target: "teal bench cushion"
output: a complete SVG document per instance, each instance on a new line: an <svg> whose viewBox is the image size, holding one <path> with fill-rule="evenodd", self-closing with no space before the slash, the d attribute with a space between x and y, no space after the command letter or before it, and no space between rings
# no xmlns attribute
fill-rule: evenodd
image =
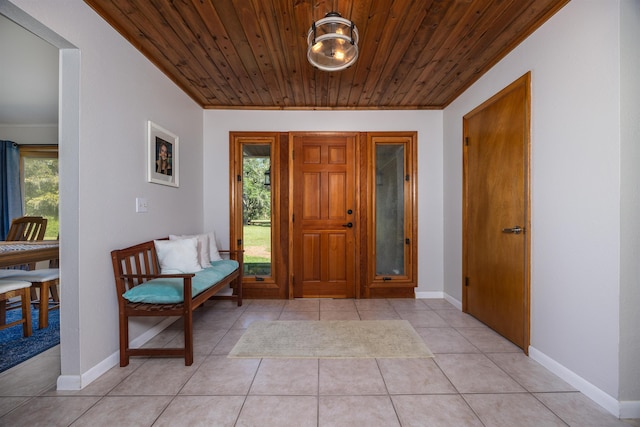
<svg viewBox="0 0 640 427"><path fill-rule="evenodd" d="M140 285L134 287L123 294L124 298L131 302L138 303L144 303L167 304L184 302L183 287L183 279L177 278L156 278L148 281ZM233 260L222 260L211 262L211 266L195 273L195 277L192 278L192 296L194 297L219 282L237 269L239 265L237 261Z"/></svg>

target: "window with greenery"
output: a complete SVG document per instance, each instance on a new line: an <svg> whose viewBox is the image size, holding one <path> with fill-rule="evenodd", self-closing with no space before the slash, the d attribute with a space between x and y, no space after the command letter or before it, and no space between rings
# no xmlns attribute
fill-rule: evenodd
<svg viewBox="0 0 640 427"><path fill-rule="evenodd" d="M243 223L244 271L244 275L259 276L271 276L271 208L272 204L271 181L271 153L269 144L243 144L243 175L242 185Z"/></svg>
<svg viewBox="0 0 640 427"><path fill-rule="evenodd" d="M284 282L285 269L281 268L282 260L280 226L281 221L280 216L279 178L280 174L279 163L280 154L279 141L282 136L274 132L230 132L229 150L230 158L230 250L243 250L244 265L243 288L246 296L252 298L259 296L260 298L283 297L286 289L280 284Z"/></svg>
<svg viewBox="0 0 640 427"><path fill-rule="evenodd" d="M21 146L20 150L21 164L21 173L23 204L23 212L25 216L42 216L47 218L47 225L45 239L57 239L59 234L59 186L58 163L58 146Z"/></svg>

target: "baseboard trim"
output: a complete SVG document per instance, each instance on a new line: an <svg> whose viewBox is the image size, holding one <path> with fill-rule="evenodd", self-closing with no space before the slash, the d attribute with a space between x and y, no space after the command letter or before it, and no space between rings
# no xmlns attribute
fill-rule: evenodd
<svg viewBox="0 0 640 427"><path fill-rule="evenodd" d="M462 311L462 304L460 301L445 293L444 296L445 300L446 300L453 305L459 310Z"/></svg>
<svg viewBox="0 0 640 427"><path fill-rule="evenodd" d="M415 292L415 295L416 299L440 299L444 298L444 293L439 291L422 291L418 292Z"/></svg>
<svg viewBox="0 0 640 427"><path fill-rule="evenodd" d="M620 401L620 414L619 418L624 419L640 419L640 401Z"/></svg>
<svg viewBox="0 0 640 427"><path fill-rule="evenodd" d="M79 375L61 375L57 378L57 382L56 386L57 390L80 390L81 378Z"/></svg>
<svg viewBox="0 0 640 427"><path fill-rule="evenodd" d="M91 368L81 375L60 375L57 380L56 389L61 390L69 391L76 390L81 390L102 375L115 366L119 365L119 350L118 350ZM174 317L170 317L163 320L130 342L131 348L136 348L141 346L172 324L178 318Z"/></svg>
<svg viewBox="0 0 640 427"><path fill-rule="evenodd" d="M621 418L621 402L600 389L569 369L559 363L534 347L529 346L529 357L534 360L565 381L616 417Z"/></svg>
<svg viewBox="0 0 640 427"><path fill-rule="evenodd" d="M422 291L420 292L415 292L416 299L444 299L453 305L459 310L462 311L462 303L449 295L443 292L439 291Z"/></svg>

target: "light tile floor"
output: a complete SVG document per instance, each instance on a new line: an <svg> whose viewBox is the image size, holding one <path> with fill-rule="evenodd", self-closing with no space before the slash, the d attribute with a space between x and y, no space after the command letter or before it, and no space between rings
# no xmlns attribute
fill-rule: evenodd
<svg viewBox="0 0 640 427"><path fill-rule="evenodd" d="M59 348L54 348L0 375L0 426L279 426L346 426L350 427L401 426L640 426L640 420L618 420L575 389L526 356L515 346L444 300L250 300L238 308L228 302L212 302L195 313L195 363L186 368L182 359L156 358L133 358L128 368L114 367L83 390L72 392L54 390L60 363ZM436 356L431 359L227 359L227 354L251 322L258 319L309 320L407 319ZM180 326L177 322L151 341L173 346L182 341Z"/></svg>

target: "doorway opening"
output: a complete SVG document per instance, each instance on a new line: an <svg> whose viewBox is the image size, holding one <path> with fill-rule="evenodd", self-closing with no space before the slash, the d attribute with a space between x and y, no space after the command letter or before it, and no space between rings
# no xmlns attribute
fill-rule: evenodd
<svg viewBox="0 0 640 427"><path fill-rule="evenodd" d="M399 132L230 132L230 214L231 250L244 249L245 267L243 290L246 298L413 298L417 280L417 131Z"/></svg>

